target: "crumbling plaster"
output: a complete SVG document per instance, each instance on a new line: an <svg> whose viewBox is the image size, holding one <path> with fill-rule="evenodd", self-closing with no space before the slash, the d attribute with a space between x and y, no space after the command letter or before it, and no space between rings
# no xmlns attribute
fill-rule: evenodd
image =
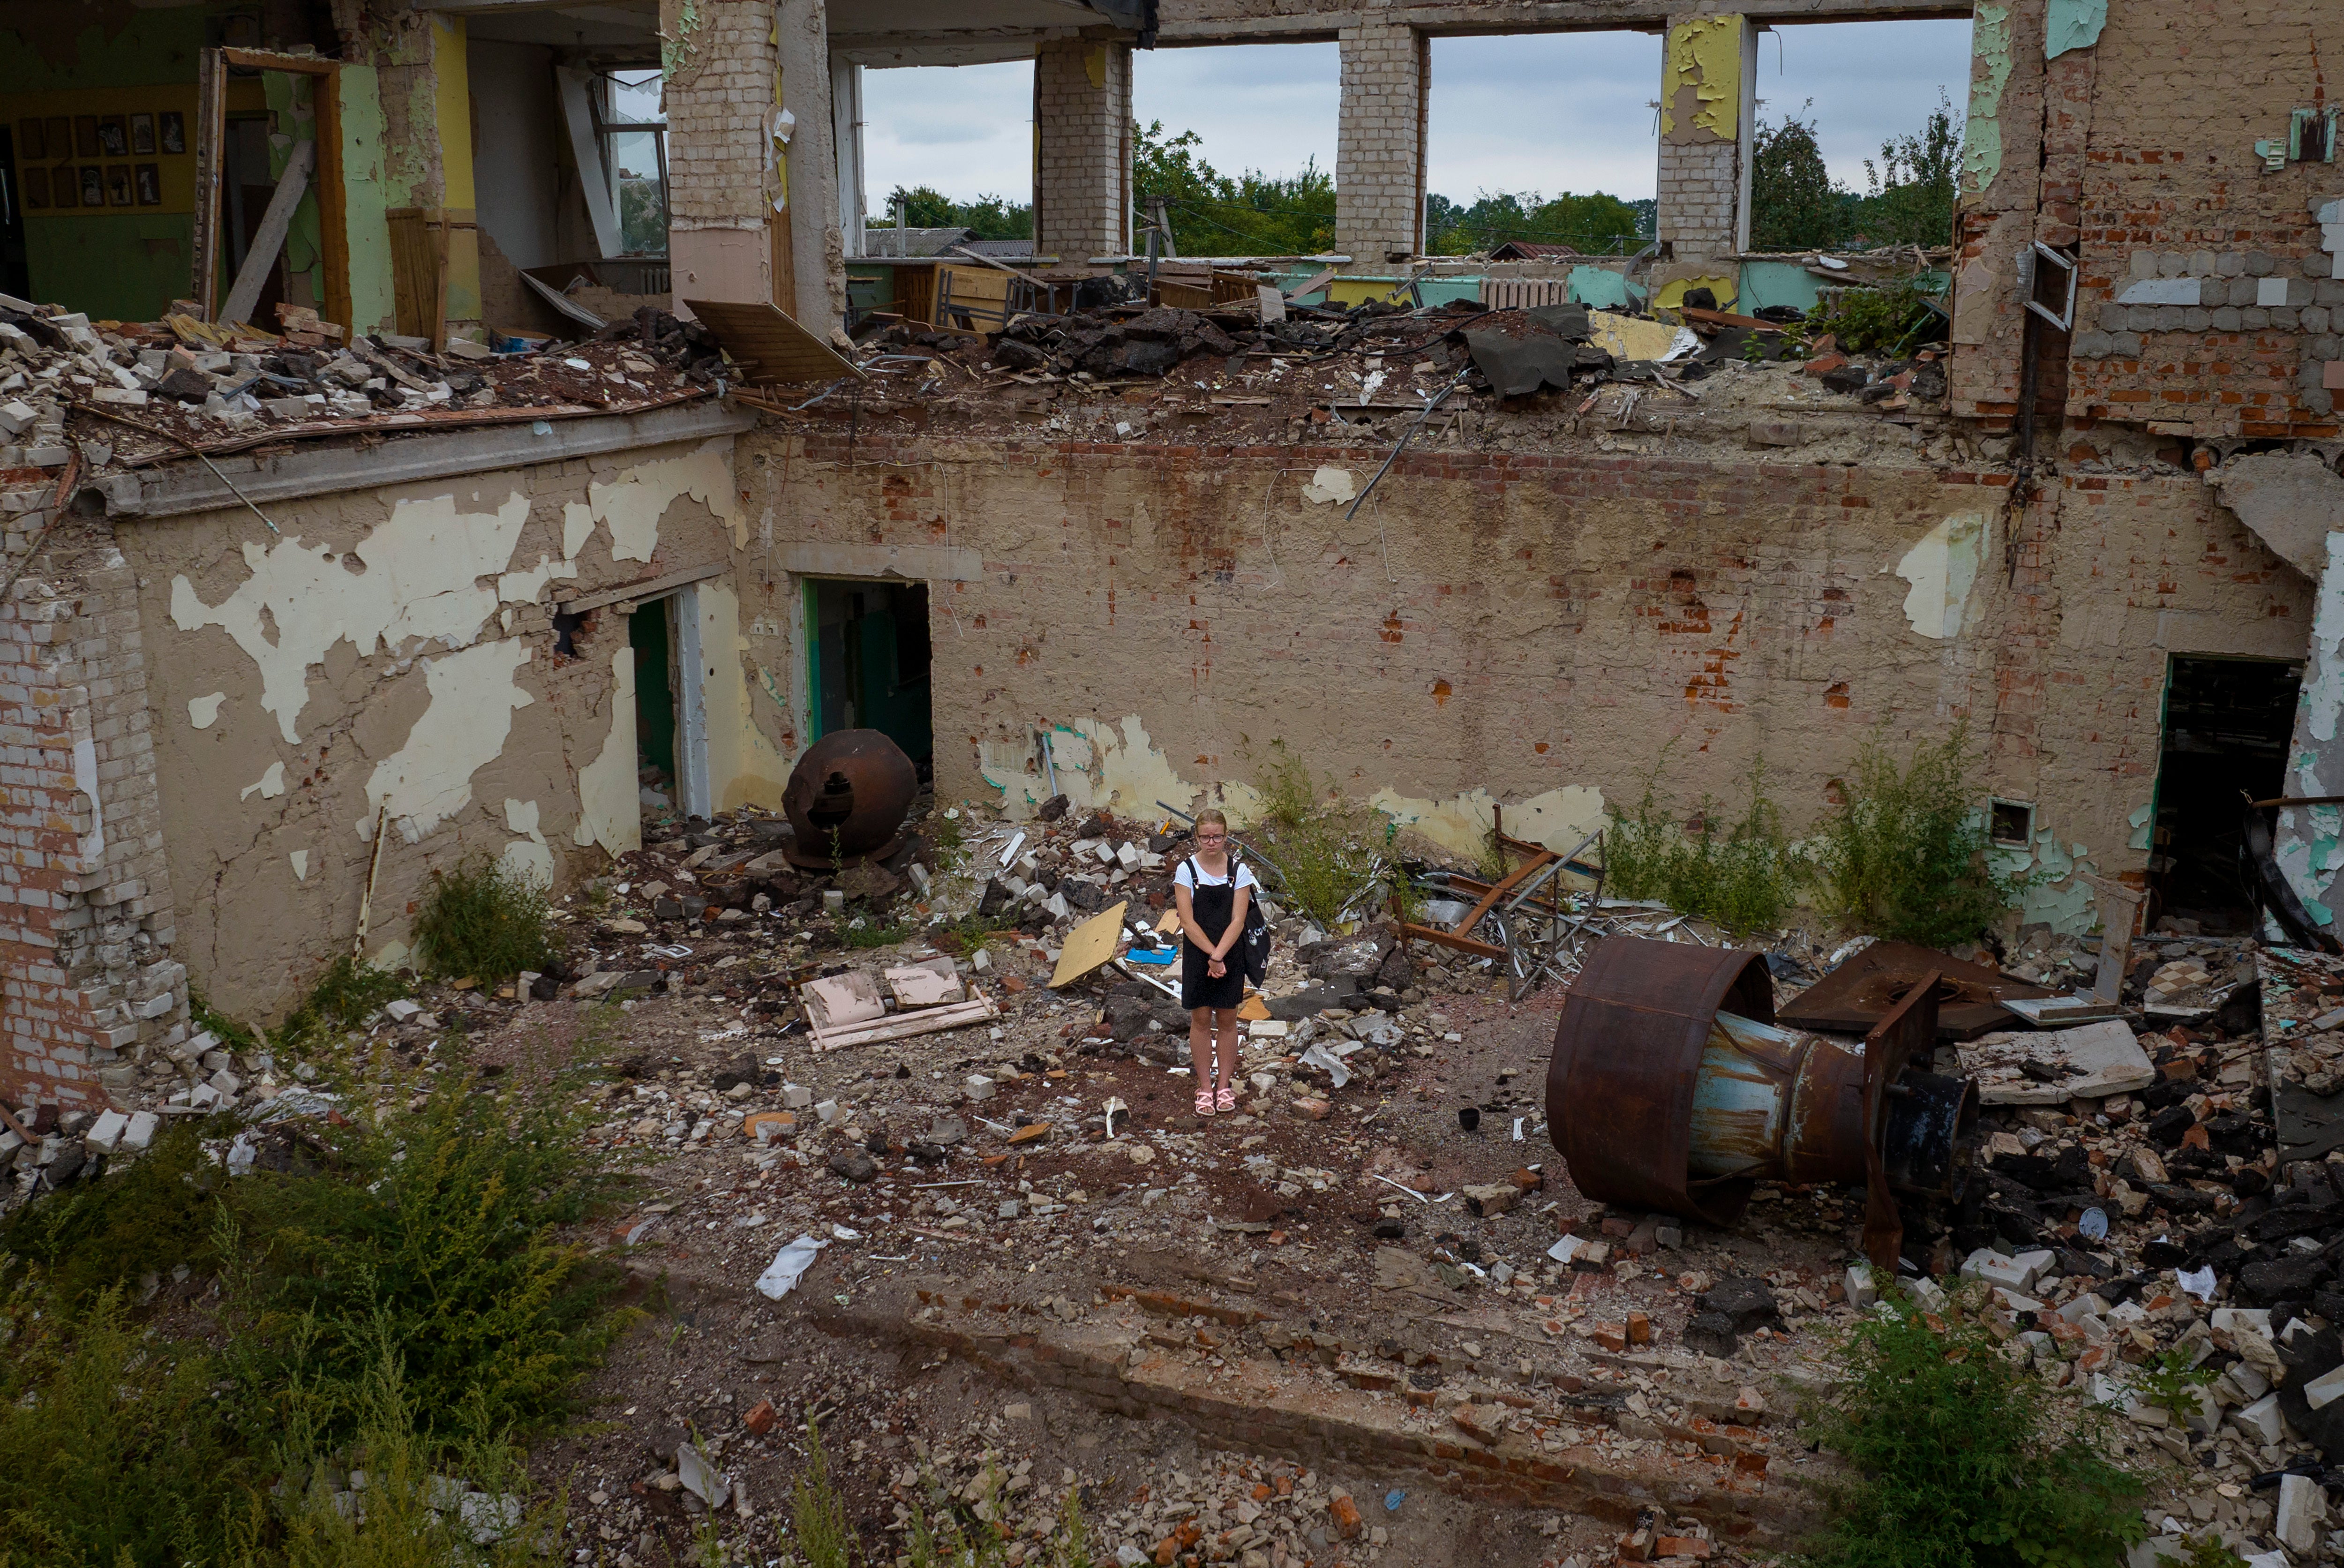
<svg viewBox="0 0 2344 1568"><path fill-rule="evenodd" d="M2010 541L1998 474L1744 463L1411 452L1348 522L1321 475L1329 467L1370 473L1381 456L1290 448L1053 447L860 435L851 470L840 439L763 433L743 440L744 481L771 518L739 579L758 667L791 668L795 580L774 562L824 545L978 551L981 578L931 583L939 792L1030 810L1049 790L1037 736L1048 733L1058 787L1076 802L1143 814L1209 799L1244 812L1278 741L1341 788L1456 849L1470 850L1500 803L1510 829L1560 846L1647 786L1671 810L1745 798L1755 763L1795 832L1820 821L1863 741L1876 735L1897 755L1967 719L1995 794L2035 803L2039 831L2028 915L2082 931L2096 917L2077 868L2120 875L2144 865L2139 817L2152 799L2167 653L2298 654L2310 618L2308 587L2185 476L2054 480L2027 541Z"/></svg>
<svg viewBox="0 0 2344 1568"><path fill-rule="evenodd" d="M281 539L240 508L121 528L154 642L157 766L163 777L171 868L189 891L180 926L183 954L219 1005L256 1015L284 1007L354 931L378 819L389 827L370 924L378 956L397 957L431 870L478 852L551 881L638 843L631 656L622 604L591 612L574 633L574 657L555 651L553 594L583 595L728 560L739 525L729 438L322 496L271 507ZM726 802L778 798L780 754L742 738L750 700L738 659L719 663L706 681L712 713L724 719L711 745L712 779ZM729 591L719 580L696 593L710 645L739 650Z"/></svg>

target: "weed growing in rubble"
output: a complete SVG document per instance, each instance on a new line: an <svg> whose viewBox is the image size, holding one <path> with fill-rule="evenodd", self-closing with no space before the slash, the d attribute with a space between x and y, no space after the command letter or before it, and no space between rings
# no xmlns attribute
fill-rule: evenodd
<svg viewBox="0 0 2344 1568"><path fill-rule="evenodd" d="M2144 1484L2102 1454L2096 1412L2056 1409L2049 1390L2007 1358L1967 1296L1930 1312L1899 1291L1846 1331L1834 1349L1841 1381L1807 1415L1811 1434L1850 1463L1851 1478L1827 1490L1828 1521L1791 1561L1802 1568L2112 1568L2147 1533L2138 1508Z"/></svg>
<svg viewBox="0 0 2344 1568"><path fill-rule="evenodd" d="M793 1491L793 1535L804 1568L849 1568L855 1543L844 1501L832 1478L817 1423L810 1415L805 1425L807 1462Z"/></svg>
<svg viewBox="0 0 2344 1568"><path fill-rule="evenodd" d="M1777 927L1813 869L1784 833L1777 808L1764 792L1763 765L1753 769L1749 804L1740 823L1721 829L1722 809L1705 796L1697 810L1696 825L1690 830L1660 812L1652 791L1657 767L1633 813L1611 804L1603 847L1607 891L1626 898L1658 900L1684 914L1709 920L1738 936L1755 929Z"/></svg>
<svg viewBox="0 0 2344 1568"><path fill-rule="evenodd" d="M157 1564L218 1561L233 1529L255 1505L249 1488L259 1472L251 1456L241 1450L212 1396L219 1368L199 1346L169 1341L137 1328L119 1290L106 1290L76 1307L67 1307L34 1284L21 1285L0 1309L0 1511L8 1526L0 1561L25 1564Z"/></svg>
<svg viewBox="0 0 2344 1568"><path fill-rule="evenodd" d="M360 1027L368 1017L389 1002L409 995L412 988L397 972L378 969L346 954L337 957L303 1002L276 1032L275 1039L281 1045L303 1042Z"/></svg>
<svg viewBox="0 0 2344 1568"><path fill-rule="evenodd" d="M1836 307L1810 316L1805 329L1812 338L1832 333L1840 351L1850 354L1899 355L1942 335L1944 319L1931 307L1922 290L1910 281L1900 280L1879 288L1852 288L1843 290Z"/></svg>
<svg viewBox="0 0 2344 1568"><path fill-rule="evenodd" d="M849 948L874 948L903 942L920 935L923 928L917 922L909 920L884 925L866 923L858 926L850 923L842 932L844 945Z"/></svg>
<svg viewBox="0 0 2344 1568"><path fill-rule="evenodd" d="M1859 752L1854 780L1843 782L1843 807L1821 829L1819 855L1825 911L1851 929L1936 947L1974 940L2017 898L2028 880L1995 872L1987 855L1987 832L1965 723L1941 743L1917 744L1909 764L1901 768L1877 735Z"/></svg>
<svg viewBox="0 0 2344 1568"><path fill-rule="evenodd" d="M433 873L432 885L412 926L417 953L434 973L451 979L470 976L484 986L499 985L525 970L543 970L555 957L549 907L543 890L528 876L484 855L467 859L451 871Z"/></svg>
<svg viewBox="0 0 2344 1568"><path fill-rule="evenodd" d="M1323 787L1314 782L1306 765L1281 741L1273 743L1274 757L1259 781L1262 816L1251 835L1260 849L1254 861L1267 882L1274 881L1284 905L1331 930L1347 916L1359 916L1359 900L1389 869L1385 853L1395 831L1390 821L1369 808L1342 797L1329 782Z"/></svg>

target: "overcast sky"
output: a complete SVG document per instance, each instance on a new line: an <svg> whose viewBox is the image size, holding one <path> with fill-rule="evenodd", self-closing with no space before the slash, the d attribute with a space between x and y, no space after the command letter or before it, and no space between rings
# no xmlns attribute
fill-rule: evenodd
<svg viewBox="0 0 2344 1568"><path fill-rule="evenodd" d="M1654 194L1660 41L1654 35L1599 33L1436 39L1432 45L1429 185L1434 192L1469 203L1480 190L1605 191L1629 199ZM1793 111L1814 119L1834 177L1861 191L1864 162L1886 137L1916 131L1942 89L1958 106L1965 99L1970 24L1963 20L1792 25L1761 35L1757 89L1765 120ZM1338 46L1330 43L1154 50L1136 53L1135 114L1202 135L1205 158L1227 173L1251 167L1285 175L1311 159L1333 167L1338 102ZM1021 202L1030 197L1032 66L1028 62L978 66L875 69L865 72L866 197L875 213L896 185L930 185L958 200L995 193Z"/></svg>

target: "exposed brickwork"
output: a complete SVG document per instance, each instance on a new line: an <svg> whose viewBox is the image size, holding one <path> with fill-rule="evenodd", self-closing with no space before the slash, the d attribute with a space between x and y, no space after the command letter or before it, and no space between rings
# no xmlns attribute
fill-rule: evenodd
<svg viewBox="0 0 2344 1568"><path fill-rule="evenodd" d="M2017 258L2033 240L2077 255L2079 278L2073 339L2039 328L2045 397L2079 428L2108 420L2198 437L2332 436L2339 429L2324 367L2344 357L2344 288L2314 215L2319 204L2344 197L2344 171L2322 161L2264 169L2254 144L2285 136L2289 109L2318 96L2310 84L2243 92L2238 84L2269 80L2275 38L2300 38L2314 58L2344 48L2344 15L2317 0L2291 0L2248 14L2115 7L2096 45L2043 61L2043 7L2030 0L2012 7L2008 82L2000 98L2000 173L1988 188L1964 197L1954 409L2007 424L2020 405L2023 288Z"/></svg>
<svg viewBox="0 0 2344 1568"><path fill-rule="evenodd" d="M1277 737L1352 788L1440 801L1479 788L1510 801L1571 785L1633 800L1672 736L1663 793L1682 803L1744 789L1755 762L1796 828L1819 819L1864 739L1884 722L1900 748L1966 716L1995 745L1994 788L2027 801L2107 873L2138 868L2129 815L2148 803L2167 652L2296 656L2308 629L2309 585L2250 539L2193 474L2053 477L2034 511L2006 521L2006 471L1413 450L1396 464L1353 529L1296 491L1320 462L1371 472L1382 449L1004 443L982 456L933 436L857 433L850 478L845 432L752 439L773 460L777 539L961 546L984 552L985 579L935 588L937 685L939 791L990 797L979 758L1002 755L1039 724L1137 717L1170 767L1197 783L1250 780L1259 746ZM1985 545L1958 635L1938 640L1914 632L1897 565L1930 529L1960 516L1985 519ZM770 590L743 584L744 612L785 621L795 585L778 573Z"/></svg>
<svg viewBox="0 0 2344 1568"><path fill-rule="evenodd" d="M1130 181L1131 54L1126 45L1076 39L1044 43L1036 62L1036 103L1039 159L1036 195L1040 250L1078 263L1096 255L1124 253L1131 243L1127 218L1133 197Z"/></svg>
<svg viewBox="0 0 2344 1568"><path fill-rule="evenodd" d="M102 1105L110 1081L127 1082L132 1062L187 1039L187 973L172 956L174 914L150 740L146 672L135 574L103 527L69 518L59 521L0 612L0 831L7 845L0 877L0 1093L16 1104ZM10 520L5 541L9 561L21 560L46 515L35 511Z"/></svg>
<svg viewBox="0 0 2344 1568"><path fill-rule="evenodd" d="M1695 261L1734 252L1741 145L1733 142L1661 143L1657 198L1658 236L1676 261Z"/></svg>
<svg viewBox="0 0 2344 1568"><path fill-rule="evenodd" d="M700 25L668 45L681 68L672 69L666 87L671 225L674 229L763 228L772 207L770 144L765 123L773 109L776 65L772 0L701 0L692 9Z"/></svg>
<svg viewBox="0 0 2344 1568"><path fill-rule="evenodd" d="M1340 35L1340 99L1336 174L1337 194L1336 249L1351 256L1354 269L1382 270L1392 255L1413 256L1421 247L1430 39L1409 26L1379 20L1344 26Z"/></svg>

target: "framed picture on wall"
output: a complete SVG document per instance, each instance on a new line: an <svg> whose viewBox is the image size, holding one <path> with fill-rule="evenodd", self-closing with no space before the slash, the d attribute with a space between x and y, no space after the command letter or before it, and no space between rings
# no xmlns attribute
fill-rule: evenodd
<svg viewBox="0 0 2344 1568"><path fill-rule="evenodd" d="M73 140L72 156L81 158L100 157L100 147L97 116L85 115L73 117Z"/></svg>
<svg viewBox="0 0 2344 1568"><path fill-rule="evenodd" d="M109 166L106 170L106 188L109 205L125 207L134 205L134 196L131 167L125 164Z"/></svg>
<svg viewBox="0 0 2344 1568"><path fill-rule="evenodd" d="M36 117L26 117L19 123L16 153L20 163L29 163L43 160L49 157L46 146L44 120Z"/></svg>
<svg viewBox="0 0 2344 1568"><path fill-rule="evenodd" d="M78 181L76 168L69 164L57 167L50 173L51 196L54 206L58 208L76 208L78 205Z"/></svg>
<svg viewBox="0 0 2344 1568"><path fill-rule="evenodd" d="M41 167L25 167L22 172L22 187L24 205L27 210L45 209L50 206L48 170Z"/></svg>
<svg viewBox="0 0 2344 1568"><path fill-rule="evenodd" d="M129 129L129 149L132 154L152 156L157 150L156 121L153 113L134 113L128 116Z"/></svg>
<svg viewBox="0 0 2344 1568"><path fill-rule="evenodd" d="M160 206L163 200L159 179L159 164L145 163L135 166L134 183L136 204L140 206Z"/></svg>
<svg viewBox="0 0 2344 1568"><path fill-rule="evenodd" d="M101 116L98 122L99 156L108 157L126 157L129 151L126 118L120 115Z"/></svg>
<svg viewBox="0 0 2344 1568"><path fill-rule="evenodd" d="M177 111L164 111L158 116L159 126L160 150L166 154L183 154L186 150L183 115Z"/></svg>
<svg viewBox="0 0 2344 1568"><path fill-rule="evenodd" d="M84 165L79 167L79 183L82 207L101 207L105 206L106 190L103 167L96 165Z"/></svg>

